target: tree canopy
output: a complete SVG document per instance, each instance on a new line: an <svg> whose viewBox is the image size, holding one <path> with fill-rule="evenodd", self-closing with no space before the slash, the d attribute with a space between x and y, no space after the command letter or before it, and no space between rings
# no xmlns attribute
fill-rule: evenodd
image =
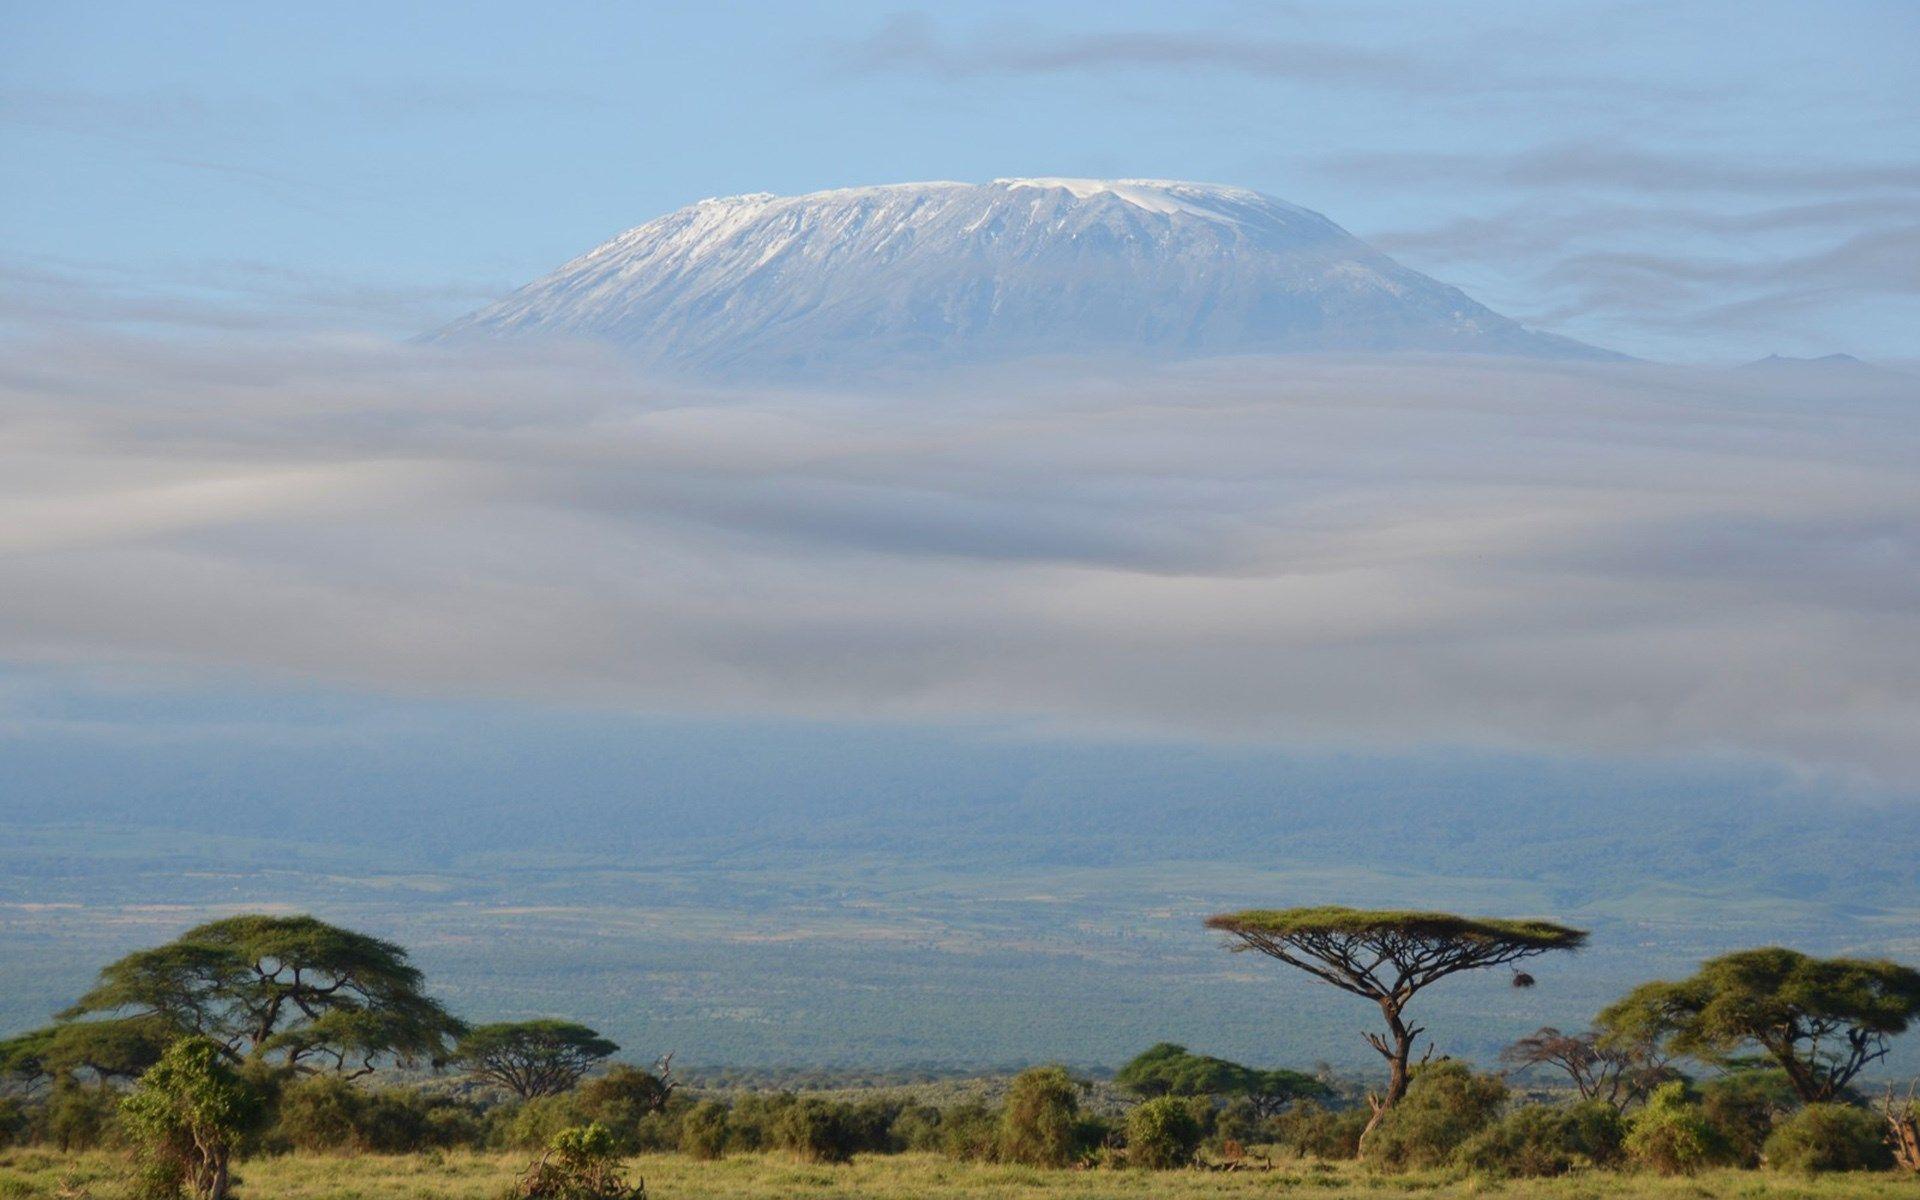
<svg viewBox="0 0 1920 1200"><path fill-rule="evenodd" d="M563 1020L542 1019L529 1021L497 1023L474 1027L461 1038L453 1059L477 1076L505 1087L523 1098L557 1094L573 1087L590 1069L619 1050L618 1045L587 1026Z"/></svg>
<svg viewBox="0 0 1920 1200"><path fill-rule="evenodd" d="M81 1018L139 1019L163 1024L176 1036L189 1034L209 1037L232 1058L270 1059L303 1070L330 1068L353 1075L368 1073L383 1059L406 1064L440 1060L463 1025L423 991L423 977L399 945L322 922L312 916L234 915L199 926L166 945L130 954L103 968L96 986L60 1016L77 1026L109 1023Z"/></svg>
<svg viewBox="0 0 1920 1200"><path fill-rule="evenodd" d="M1475 918L1440 912L1354 909L1339 905L1284 909L1257 909L1212 916L1206 926L1230 934L1232 950L1262 952L1350 993L1376 1002L1387 1022L1386 1034L1366 1032L1368 1043L1389 1062L1390 1078L1385 1095L1371 1097L1375 1119L1406 1095L1411 1049L1423 1029L1404 1020L1405 1005L1424 987L1458 972L1502 965L1556 950L1576 950L1586 942L1587 932L1543 921Z"/></svg>
<svg viewBox="0 0 1920 1200"><path fill-rule="evenodd" d="M1706 961L1695 975L1679 982L1657 981L1642 985L1601 1013L1599 1022L1610 1038L1635 1038L1659 1044L1671 1053L1721 1063L1744 1047L1758 1046L1784 1071L1802 1101L1816 1103L1839 1099L1862 1070L1888 1053L1890 1037L1905 1031L1920 1014L1920 972L1887 960L1821 959L1778 946L1731 953Z"/></svg>
<svg viewBox="0 0 1920 1200"><path fill-rule="evenodd" d="M1328 1088L1312 1076L1285 1069L1256 1069L1211 1056L1198 1055L1175 1043L1158 1043L1129 1062L1115 1075L1114 1084L1141 1097L1176 1096L1245 1096L1261 1116L1272 1115L1296 1099L1327 1095Z"/></svg>
<svg viewBox="0 0 1920 1200"><path fill-rule="evenodd" d="M1500 1061L1519 1068L1547 1066L1562 1072L1570 1079L1582 1099L1603 1101L1618 1111L1647 1096L1653 1088L1674 1076L1659 1048L1641 1042L1607 1038L1597 1031L1566 1033L1548 1025L1501 1050Z"/></svg>

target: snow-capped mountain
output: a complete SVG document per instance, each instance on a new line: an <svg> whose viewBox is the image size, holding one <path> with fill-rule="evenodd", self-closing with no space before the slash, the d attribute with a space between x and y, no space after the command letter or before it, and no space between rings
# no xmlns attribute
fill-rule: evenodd
<svg viewBox="0 0 1920 1200"><path fill-rule="evenodd" d="M761 377L1065 355L1134 355L1158 358L1301 351L1431 351L1555 357L1614 357L1584 344L1527 330L1455 289L1392 261L1315 212L1242 188L1149 180L1004 179L981 185L941 182L841 189L794 197L758 194L706 200L623 233L508 297L443 329L436 338L558 336L612 341L649 365L676 372Z"/></svg>

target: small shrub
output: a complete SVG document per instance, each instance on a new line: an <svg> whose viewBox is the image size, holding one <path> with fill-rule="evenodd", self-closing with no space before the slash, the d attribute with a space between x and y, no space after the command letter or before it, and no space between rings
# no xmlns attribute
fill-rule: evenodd
<svg viewBox="0 0 1920 1200"><path fill-rule="evenodd" d="M1686 1083L1675 1080L1656 1089L1643 1109L1631 1117L1624 1145L1626 1157L1635 1165L1667 1175L1690 1174L1729 1159L1729 1152L1706 1116L1703 1106L1689 1098Z"/></svg>
<svg viewBox="0 0 1920 1200"><path fill-rule="evenodd" d="M1496 1077L1475 1074L1465 1064L1443 1060L1417 1069L1405 1097L1382 1117L1364 1146L1365 1157L1391 1170L1407 1170L1434 1167L1449 1162L1459 1148L1495 1120L1506 1101L1507 1086Z"/></svg>
<svg viewBox="0 0 1920 1200"><path fill-rule="evenodd" d="M555 1134L545 1152L528 1167L511 1194L520 1200L643 1200L646 1194L643 1180L629 1184L620 1171L620 1158L616 1139L604 1125L594 1124L567 1129Z"/></svg>
<svg viewBox="0 0 1920 1200"><path fill-rule="evenodd" d="M1764 1144L1778 1120L1797 1106L1799 1100L1783 1070L1743 1070L1708 1081L1702 1088L1701 1102L1706 1117L1731 1164L1747 1167L1759 1165Z"/></svg>
<svg viewBox="0 0 1920 1200"><path fill-rule="evenodd" d="M1075 1135L1079 1089L1063 1067L1038 1067L1021 1073L1012 1081L1000 1125L999 1156L1002 1161L1049 1167L1066 1167L1080 1155Z"/></svg>
<svg viewBox="0 0 1920 1200"><path fill-rule="evenodd" d="M1475 1135L1458 1150L1457 1162L1477 1172L1501 1177L1534 1178L1562 1175L1581 1162L1602 1164L1617 1158L1624 1125L1612 1106L1591 1101L1565 1107L1537 1105L1521 1106Z"/></svg>
<svg viewBox="0 0 1920 1200"><path fill-rule="evenodd" d="M777 1119L774 1126L775 1144L806 1162L828 1164L851 1162L855 1148L855 1140L843 1107L815 1098L803 1098L788 1106Z"/></svg>
<svg viewBox="0 0 1920 1200"><path fill-rule="evenodd" d="M717 1160L725 1154L729 1132L727 1107L713 1100L704 1100L693 1106L682 1118L680 1124L680 1149L692 1158L706 1161Z"/></svg>
<svg viewBox="0 0 1920 1200"><path fill-rule="evenodd" d="M39 1114L42 1130L41 1140L51 1142L64 1152L89 1150L117 1144L120 1140L119 1095L109 1089L64 1082L53 1090Z"/></svg>
<svg viewBox="0 0 1920 1200"><path fill-rule="evenodd" d="M964 1161L995 1161L1000 1154L1001 1124L999 1117L984 1104L968 1103L948 1108L940 1113L939 1150L948 1157Z"/></svg>
<svg viewBox="0 0 1920 1200"><path fill-rule="evenodd" d="M189 1189L196 1196L222 1200L230 1189L230 1161L235 1144L259 1118L260 1097L226 1061L222 1048L207 1037L188 1037L175 1042L121 1102L122 1117L138 1143L142 1165L141 1191L155 1198Z"/></svg>
<svg viewBox="0 0 1920 1200"><path fill-rule="evenodd" d="M1834 1102L1808 1105L1780 1121L1764 1144L1764 1159L1768 1168L1806 1173L1891 1169L1895 1160L1887 1139L1887 1122L1879 1113Z"/></svg>
<svg viewBox="0 0 1920 1200"><path fill-rule="evenodd" d="M537 1098L494 1110L495 1131L492 1140L505 1149L538 1150L549 1148L554 1137L562 1131L587 1126L590 1122L571 1093Z"/></svg>
<svg viewBox="0 0 1920 1200"><path fill-rule="evenodd" d="M1125 1126L1128 1165L1147 1169L1168 1169L1186 1166L1191 1162L1204 1134L1189 1105L1183 1098L1167 1095L1145 1101L1129 1112Z"/></svg>
<svg viewBox="0 0 1920 1200"><path fill-rule="evenodd" d="M901 1149L914 1152L940 1152L944 1149L943 1128L943 1113L936 1107L929 1105L917 1105L903 1108L895 1118L889 1130L890 1140Z"/></svg>
<svg viewBox="0 0 1920 1200"><path fill-rule="evenodd" d="M1333 1160L1351 1160L1358 1156L1360 1139L1368 1119L1368 1113L1358 1109L1332 1110L1315 1101L1308 1100L1297 1103L1269 1122L1268 1133L1275 1146L1296 1156Z"/></svg>

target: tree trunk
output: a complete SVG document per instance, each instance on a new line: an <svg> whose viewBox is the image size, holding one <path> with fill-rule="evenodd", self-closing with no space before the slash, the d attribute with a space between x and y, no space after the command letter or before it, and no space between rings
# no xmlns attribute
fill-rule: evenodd
<svg viewBox="0 0 1920 1200"><path fill-rule="evenodd" d="M1368 1039L1388 1062L1390 1071L1388 1087L1384 1095L1369 1094L1368 1099L1372 1111L1370 1118L1361 1135L1361 1156L1364 1157L1366 1140L1390 1108L1399 1103L1407 1092L1410 1073L1409 1063L1412 1046L1416 1033L1404 1023L1398 1006L1389 999L1382 999L1380 1003L1388 1025L1388 1037L1369 1034Z"/></svg>

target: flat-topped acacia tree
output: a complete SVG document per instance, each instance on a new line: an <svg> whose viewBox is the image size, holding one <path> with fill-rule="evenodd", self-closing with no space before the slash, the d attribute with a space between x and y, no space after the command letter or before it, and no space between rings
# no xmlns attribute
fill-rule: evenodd
<svg viewBox="0 0 1920 1200"><path fill-rule="evenodd" d="M1375 1001L1387 1022L1386 1034L1367 1032L1364 1037L1389 1063L1390 1077L1385 1095L1368 1096L1374 1112L1368 1130L1407 1093L1411 1049L1424 1028L1407 1023L1405 1007L1419 991L1438 980L1457 973L1508 964L1555 950L1575 950L1586 942L1587 932L1543 921L1469 918L1447 913L1385 910L1359 910L1336 905L1278 910L1250 910L1213 916L1205 924L1232 937L1231 949L1264 953L1348 992Z"/></svg>

